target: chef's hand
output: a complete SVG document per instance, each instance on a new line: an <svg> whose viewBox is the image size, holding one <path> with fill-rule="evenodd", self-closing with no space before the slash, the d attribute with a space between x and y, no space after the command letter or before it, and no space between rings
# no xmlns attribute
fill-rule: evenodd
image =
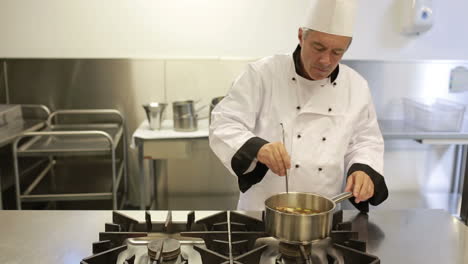
<svg viewBox="0 0 468 264"><path fill-rule="evenodd" d="M273 142L265 144L261 147L257 154L257 160L265 165L276 174L280 176L285 176L286 170L291 167L290 161L290 157L286 150L284 146L281 142Z"/></svg>
<svg viewBox="0 0 468 264"><path fill-rule="evenodd" d="M374 184L370 178L365 172L361 171L356 171L350 175L347 180L347 183L345 188L345 192L353 192L353 196L356 197L354 202L358 203L362 201L366 201L374 195Z"/></svg>

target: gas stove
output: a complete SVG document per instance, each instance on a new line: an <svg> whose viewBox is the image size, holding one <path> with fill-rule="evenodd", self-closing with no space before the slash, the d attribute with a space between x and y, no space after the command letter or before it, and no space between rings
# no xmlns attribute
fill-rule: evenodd
<svg viewBox="0 0 468 264"><path fill-rule="evenodd" d="M99 233L99 241L92 244L93 255L82 260L81 264L105 264L109 263L128 264L196 264L202 263L215 264L261 264L318 263L375 264L380 263L379 258L366 253L366 243L358 240L358 233L352 230L352 222L343 222L343 211L336 211L333 216L333 226L330 237L304 245L290 244L279 241L265 233L264 222L258 218L250 216L247 212L227 211L215 213L195 220L195 212L187 212L185 221L173 221L173 213L168 211L164 221L153 221L151 213L145 211L145 221L138 221L127 215L113 211L113 223L106 223L104 232ZM264 215L259 213L262 220Z"/></svg>

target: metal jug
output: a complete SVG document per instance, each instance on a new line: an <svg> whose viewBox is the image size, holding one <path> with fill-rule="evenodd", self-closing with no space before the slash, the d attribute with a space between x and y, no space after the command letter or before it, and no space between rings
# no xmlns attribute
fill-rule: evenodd
<svg viewBox="0 0 468 264"><path fill-rule="evenodd" d="M196 131L198 127L197 124L197 117L194 106L194 100L187 100L185 101L179 101L173 102L173 111L174 131L180 131L185 132Z"/></svg>
<svg viewBox="0 0 468 264"><path fill-rule="evenodd" d="M196 131L198 128L198 119L208 118L206 117L199 117L197 113L208 105L205 105L195 110L195 104L199 101L195 102L192 100L186 100L184 101L177 101L173 102L173 108L174 130L184 132Z"/></svg>
<svg viewBox="0 0 468 264"><path fill-rule="evenodd" d="M166 103L162 103L152 102L150 103L142 105L145 110L148 119L149 125L151 130L157 130L161 129L161 125L162 121L164 118L164 112L167 105Z"/></svg>

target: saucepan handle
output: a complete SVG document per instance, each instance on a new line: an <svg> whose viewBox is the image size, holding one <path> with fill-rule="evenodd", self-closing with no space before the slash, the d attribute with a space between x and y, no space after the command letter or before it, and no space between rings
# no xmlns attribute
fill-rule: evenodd
<svg viewBox="0 0 468 264"><path fill-rule="evenodd" d="M204 105L200 107L195 110L196 113L200 112L202 110L208 106L209 105Z"/></svg>
<svg viewBox="0 0 468 264"><path fill-rule="evenodd" d="M338 203L346 199L353 197L353 196L352 192L344 192L342 193L337 195L330 199L335 203Z"/></svg>
<svg viewBox="0 0 468 264"><path fill-rule="evenodd" d="M198 120L204 119L208 119L209 117L208 115L204 116L201 116L201 118L198 114L199 112L208 106L209 105L204 105L202 106L195 110L195 111L197 114L196 116Z"/></svg>
<svg viewBox="0 0 468 264"><path fill-rule="evenodd" d="M208 117L209 116L203 117L198 117L198 112L199 112L208 106L206 105L204 105L195 110L195 117L198 119L207 119ZM191 113L186 113L188 114L185 114L179 117L182 118L187 118L193 116Z"/></svg>

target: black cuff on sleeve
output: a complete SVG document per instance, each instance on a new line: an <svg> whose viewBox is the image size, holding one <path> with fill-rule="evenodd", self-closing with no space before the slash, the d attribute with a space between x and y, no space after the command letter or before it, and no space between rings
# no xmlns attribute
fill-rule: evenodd
<svg viewBox="0 0 468 264"><path fill-rule="evenodd" d="M369 203L374 206L378 205L387 199L388 195L388 190L383 176L381 175L369 166L365 164L355 163L350 168L347 174L348 178L354 171L362 171L369 175L374 185L374 196L369 199L368 201L357 204L354 202L354 198L349 199L352 204L359 210L363 212L369 212Z"/></svg>
<svg viewBox="0 0 468 264"><path fill-rule="evenodd" d="M248 190L251 186L261 181L268 170L268 167L262 163L258 162L254 170L246 174L243 173L248 169L252 162L256 157L258 152L261 147L269 142L261 138L257 137L252 137L244 143L244 144L234 155L231 161L231 167L238 177L238 182L240 191L244 192Z"/></svg>

